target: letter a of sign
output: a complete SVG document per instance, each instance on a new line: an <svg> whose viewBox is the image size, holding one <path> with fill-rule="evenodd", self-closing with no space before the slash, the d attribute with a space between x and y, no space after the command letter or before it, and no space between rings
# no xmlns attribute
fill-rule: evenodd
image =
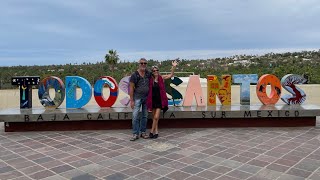
<svg viewBox="0 0 320 180"><path fill-rule="evenodd" d="M222 84L220 84L220 83L217 76L213 75L208 75L207 78L207 104L208 106L212 106L216 105L216 97L217 95L222 105L231 105L231 75L223 75L222 78Z"/></svg>
<svg viewBox="0 0 320 180"><path fill-rule="evenodd" d="M193 97L195 97L197 105L200 106L205 106L204 98L203 95L201 86L200 79L199 75L190 75L189 80L187 87L183 104L183 106L190 106L192 105Z"/></svg>

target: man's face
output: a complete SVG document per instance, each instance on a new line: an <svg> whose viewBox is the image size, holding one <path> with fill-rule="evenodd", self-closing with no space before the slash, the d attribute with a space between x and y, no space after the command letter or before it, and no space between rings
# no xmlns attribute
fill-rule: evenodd
<svg viewBox="0 0 320 180"><path fill-rule="evenodd" d="M140 60L139 63L139 69L144 71L145 70L146 70L147 65L147 61L145 60Z"/></svg>

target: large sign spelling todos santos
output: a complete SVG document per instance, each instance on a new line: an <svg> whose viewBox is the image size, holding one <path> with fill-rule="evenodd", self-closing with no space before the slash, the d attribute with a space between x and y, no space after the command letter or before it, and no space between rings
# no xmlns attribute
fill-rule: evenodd
<svg viewBox="0 0 320 180"><path fill-rule="evenodd" d="M250 84L256 84L256 95L263 105L269 105L276 104L280 98L288 105L295 104L302 104L306 99L306 95L304 91L294 85L306 83L306 79L299 75L291 74L284 76L281 80L274 75L268 74L263 75L258 79L258 74L238 74L234 75L223 75L221 83L216 75L207 75L207 104L204 100L199 75L191 75L188 82L185 97L182 97L181 93L171 86L172 84L177 86L183 82L180 78L175 77L166 81L166 92L170 95L169 104L174 105L191 106L195 97L197 106L212 106L216 105L216 98L217 96L222 105L231 105L231 78L235 84L240 84L240 104L245 105L250 105ZM40 82L40 76L32 76L30 77L12 77L12 84L20 86L20 108L32 108L32 85L39 85L38 94L41 104L46 108L58 108L62 103L66 96L66 108L80 108L86 105L90 100L92 96L92 88L90 84L85 78L77 76L67 76L65 80L66 86L60 78L53 76L45 78ZM118 85L115 79L109 76L101 76L96 82L94 86L94 97L97 103L101 107L112 107L116 101L119 93L119 87L124 93L129 94L129 76L123 77ZM127 107L130 101L128 96L120 100L120 103ZM109 95L106 99L103 94L103 89L106 86L111 90ZM82 89L82 96L77 100L76 91L77 87ZM55 96L53 100L50 96L49 91L50 87L55 89ZM267 85L271 85L271 92L269 96L266 91ZM281 96L282 87L290 93Z"/></svg>

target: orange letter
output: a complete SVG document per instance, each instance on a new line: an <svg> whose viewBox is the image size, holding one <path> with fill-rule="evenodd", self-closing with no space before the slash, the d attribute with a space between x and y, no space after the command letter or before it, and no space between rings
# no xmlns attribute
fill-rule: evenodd
<svg viewBox="0 0 320 180"><path fill-rule="evenodd" d="M256 91L258 99L265 105L273 105L277 103L280 98L281 94L281 85L280 81L276 76L269 74L265 74L259 78L258 83L256 87ZM267 85L271 84L271 92L269 97L266 92Z"/></svg>

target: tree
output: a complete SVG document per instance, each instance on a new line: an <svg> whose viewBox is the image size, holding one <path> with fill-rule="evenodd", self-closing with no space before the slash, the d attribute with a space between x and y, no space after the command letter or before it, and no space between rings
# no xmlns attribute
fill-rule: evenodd
<svg viewBox="0 0 320 180"><path fill-rule="evenodd" d="M109 65L110 71L111 69L113 73L114 69L114 66L118 63L119 59L119 55L118 55L116 50L114 50L112 49L107 52L109 53L105 55L105 62Z"/></svg>

